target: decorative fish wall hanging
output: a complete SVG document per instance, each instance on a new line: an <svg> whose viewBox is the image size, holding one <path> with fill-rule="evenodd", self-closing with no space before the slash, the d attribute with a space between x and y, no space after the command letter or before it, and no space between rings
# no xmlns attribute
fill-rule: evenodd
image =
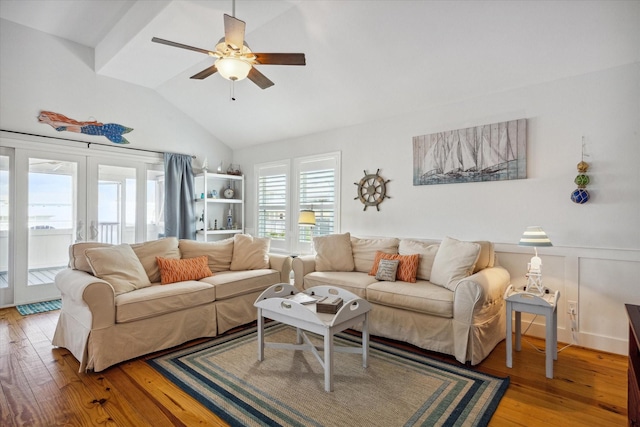
<svg viewBox="0 0 640 427"><path fill-rule="evenodd" d="M132 131L134 129L117 124L111 123L104 124L96 121L86 121L80 122L58 113L47 111L41 111L38 117L38 122L48 124L53 127L56 131L66 131L80 133L90 135L100 135L104 136L112 142L119 144L129 144L129 141L122 135Z"/></svg>

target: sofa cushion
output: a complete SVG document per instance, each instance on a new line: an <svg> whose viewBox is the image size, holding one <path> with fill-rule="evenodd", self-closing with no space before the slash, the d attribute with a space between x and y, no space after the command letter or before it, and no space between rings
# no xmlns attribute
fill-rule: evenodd
<svg viewBox="0 0 640 427"><path fill-rule="evenodd" d="M352 235L351 240L352 254L354 259L355 271L367 273L371 271L375 257L377 251L393 254L397 254L398 252L399 239L395 238L378 238L366 239L354 237Z"/></svg>
<svg viewBox="0 0 640 427"><path fill-rule="evenodd" d="M270 248L270 239L256 237L246 234L236 234L234 237L234 247L230 270L235 271L246 270L265 269L269 269L269 257L268 253Z"/></svg>
<svg viewBox="0 0 640 427"><path fill-rule="evenodd" d="M400 260L395 260L381 259L379 262L377 272L375 276L376 280L379 280L395 282L396 280L396 275L398 267Z"/></svg>
<svg viewBox="0 0 640 427"><path fill-rule="evenodd" d="M270 269L259 269L257 270L231 271L222 272L218 273L213 276L202 279L201 281L216 286L216 300L222 300L263 290L272 285L280 282L280 272Z"/></svg>
<svg viewBox="0 0 640 427"><path fill-rule="evenodd" d="M139 259L149 278L152 283L161 281L160 272L156 258L159 257L173 259L180 259L181 255L179 249L177 237L170 237L131 245L134 252Z"/></svg>
<svg viewBox="0 0 640 427"><path fill-rule="evenodd" d="M194 258L182 259L173 259L158 257L156 258L160 272L162 285L170 284L183 281L193 280L197 280L214 275L208 267L207 256L202 256Z"/></svg>
<svg viewBox="0 0 640 427"><path fill-rule="evenodd" d="M480 252L480 244L472 242L464 242L449 237L445 237L442 242L435 257L430 280L432 284L443 286L453 291L460 280L472 274Z"/></svg>
<svg viewBox="0 0 640 427"><path fill-rule="evenodd" d="M192 240L181 239L179 242L179 248L182 258L193 258L204 255L208 256L208 266L213 273L221 271L226 271L230 269L234 247L234 238L228 238L226 239L213 242L199 242Z"/></svg>
<svg viewBox="0 0 640 427"><path fill-rule="evenodd" d="M163 314L186 309L209 303L215 300L215 287L207 283L195 281L177 282L170 286L164 286L157 284L117 296L115 301L116 305L116 323L124 323L157 316Z"/></svg>
<svg viewBox="0 0 640 427"><path fill-rule="evenodd" d="M359 297L364 298L366 297L366 288L371 284L376 282L376 278L366 273L356 272L320 272L316 271L308 274L304 277L303 288L308 289L312 287L325 285L336 286L344 289L353 293Z"/></svg>
<svg viewBox="0 0 640 427"><path fill-rule="evenodd" d="M419 258L418 254L407 255L389 254L382 252L377 252L376 255L373 266L369 274L375 276L377 273L378 266L381 259L399 260L399 263L397 271L397 279L407 282L414 283L416 282L416 277L418 266Z"/></svg>
<svg viewBox="0 0 640 427"><path fill-rule="evenodd" d="M406 239L402 239L399 244L399 254L402 255L419 254L419 260L417 273L416 275L417 279L430 280L431 273L434 259L439 247L439 243L427 242Z"/></svg>
<svg viewBox="0 0 640 427"><path fill-rule="evenodd" d="M473 243L479 243L481 248L479 256L474 269L473 274L483 269L493 267L495 264L495 256L494 243L487 241L476 241Z"/></svg>
<svg viewBox="0 0 640 427"><path fill-rule="evenodd" d="M350 233L336 234L322 236L313 237L314 246L316 253L315 261L316 265L315 267L316 271L353 271L355 266L354 262L350 237Z"/></svg>
<svg viewBox="0 0 640 427"><path fill-rule="evenodd" d="M129 244L122 244L105 247L86 249L85 254L95 276L110 283L114 289L116 295L117 295L152 285L140 261Z"/></svg>
<svg viewBox="0 0 640 427"><path fill-rule="evenodd" d="M368 286L366 292L366 298L369 302L428 314L441 317L449 318L453 318L453 302L454 292L426 281L419 280L415 283L410 283L399 281L394 283L381 281Z"/></svg>
<svg viewBox="0 0 640 427"><path fill-rule="evenodd" d="M68 266L73 269L80 270L93 275L93 271L86 257L85 250L93 248L100 248L113 246L112 244L96 242L79 242L69 246L69 262Z"/></svg>

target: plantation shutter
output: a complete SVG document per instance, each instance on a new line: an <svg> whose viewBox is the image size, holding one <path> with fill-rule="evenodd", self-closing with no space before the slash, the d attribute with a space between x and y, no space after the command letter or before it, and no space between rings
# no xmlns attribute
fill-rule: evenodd
<svg viewBox="0 0 640 427"><path fill-rule="evenodd" d="M301 159L298 164L298 198L299 210L309 209L315 211L316 221L316 227L299 227L298 242L303 243L311 241L312 236L318 236L331 234L337 231L336 215L337 209L336 204L338 192L339 153L334 153L330 155Z"/></svg>
<svg viewBox="0 0 640 427"><path fill-rule="evenodd" d="M267 237L271 238L271 248L285 250L287 249L287 219L288 205L287 201L288 189L288 179L289 163L283 163L279 164L257 166L258 186L257 192L258 202L257 233L258 237Z"/></svg>

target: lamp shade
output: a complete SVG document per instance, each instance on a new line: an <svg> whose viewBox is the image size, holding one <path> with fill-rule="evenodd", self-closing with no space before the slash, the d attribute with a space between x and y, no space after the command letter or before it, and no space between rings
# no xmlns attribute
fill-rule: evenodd
<svg viewBox="0 0 640 427"><path fill-rule="evenodd" d="M528 226L524 232L519 242L519 246L545 247L553 246L549 238L544 231L541 226Z"/></svg>
<svg viewBox="0 0 640 427"><path fill-rule="evenodd" d="M245 79L248 75L252 67L250 63L240 59L234 58L223 58L218 59L215 63L216 68L222 77L229 80L236 81Z"/></svg>
<svg viewBox="0 0 640 427"><path fill-rule="evenodd" d="M315 212L312 210L301 210L299 215L298 224L301 226L315 226L316 224L316 219Z"/></svg>

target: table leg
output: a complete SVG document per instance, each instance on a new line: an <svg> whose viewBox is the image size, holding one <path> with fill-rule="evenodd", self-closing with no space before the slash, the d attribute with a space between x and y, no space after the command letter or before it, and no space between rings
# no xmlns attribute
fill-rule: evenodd
<svg viewBox="0 0 640 427"><path fill-rule="evenodd" d="M553 330L554 325L553 318L553 313L547 313L545 316L546 328L545 341L546 349L545 353L546 369L546 377L552 379L553 377L553 365L554 355L557 350L557 344L555 344L553 339L554 335Z"/></svg>
<svg viewBox="0 0 640 427"><path fill-rule="evenodd" d="M517 311L515 313L515 350L517 351L521 351L521 312Z"/></svg>
<svg viewBox="0 0 640 427"><path fill-rule="evenodd" d="M369 312L365 313L365 318L363 322L362 335L362 348L363 362L363 366L365 369L368 365L369 342L368 323L368 313Z"/></svg>
<svg viewBox="0 0 640 427"><path fill-rule="evenodd" d="M558 359L557 338L557 308L558 307L554 308L553 317L553 332L554 338L553 336L554 348L554 355L553 359L556 360Z"/></svg>
<svg viewBox="0 0 640 427"><path fill-rule="evenodd" d="M512 365L512 316L511 303L507 301L507 305L506 310L507 310L506 323L506 366L511 369Z"/></svg>
<svg viewBox="0 0 640 427"><path fill-rule="evenodd" d="M258 346L258 361L264 360L264 319L262 316L262 309L258 308L257 319Z"/></svg>
<svg viewBox="0 0 640 427"><path fill-rule="evenodd" d="M333 384L332 380L333 372L333 334L330 330L326 330L324 338L324 364L325 372L324 376L325 382L325 391L329 392L333 391Z"/></svg>
<svg viewBox="0 0 640 427"><path fill-rule="evenodd" d="M302 335L303 333L301 329L300 328L296 328L296 344L300 345L301 344L303 343L303 339Z"/></svg>

